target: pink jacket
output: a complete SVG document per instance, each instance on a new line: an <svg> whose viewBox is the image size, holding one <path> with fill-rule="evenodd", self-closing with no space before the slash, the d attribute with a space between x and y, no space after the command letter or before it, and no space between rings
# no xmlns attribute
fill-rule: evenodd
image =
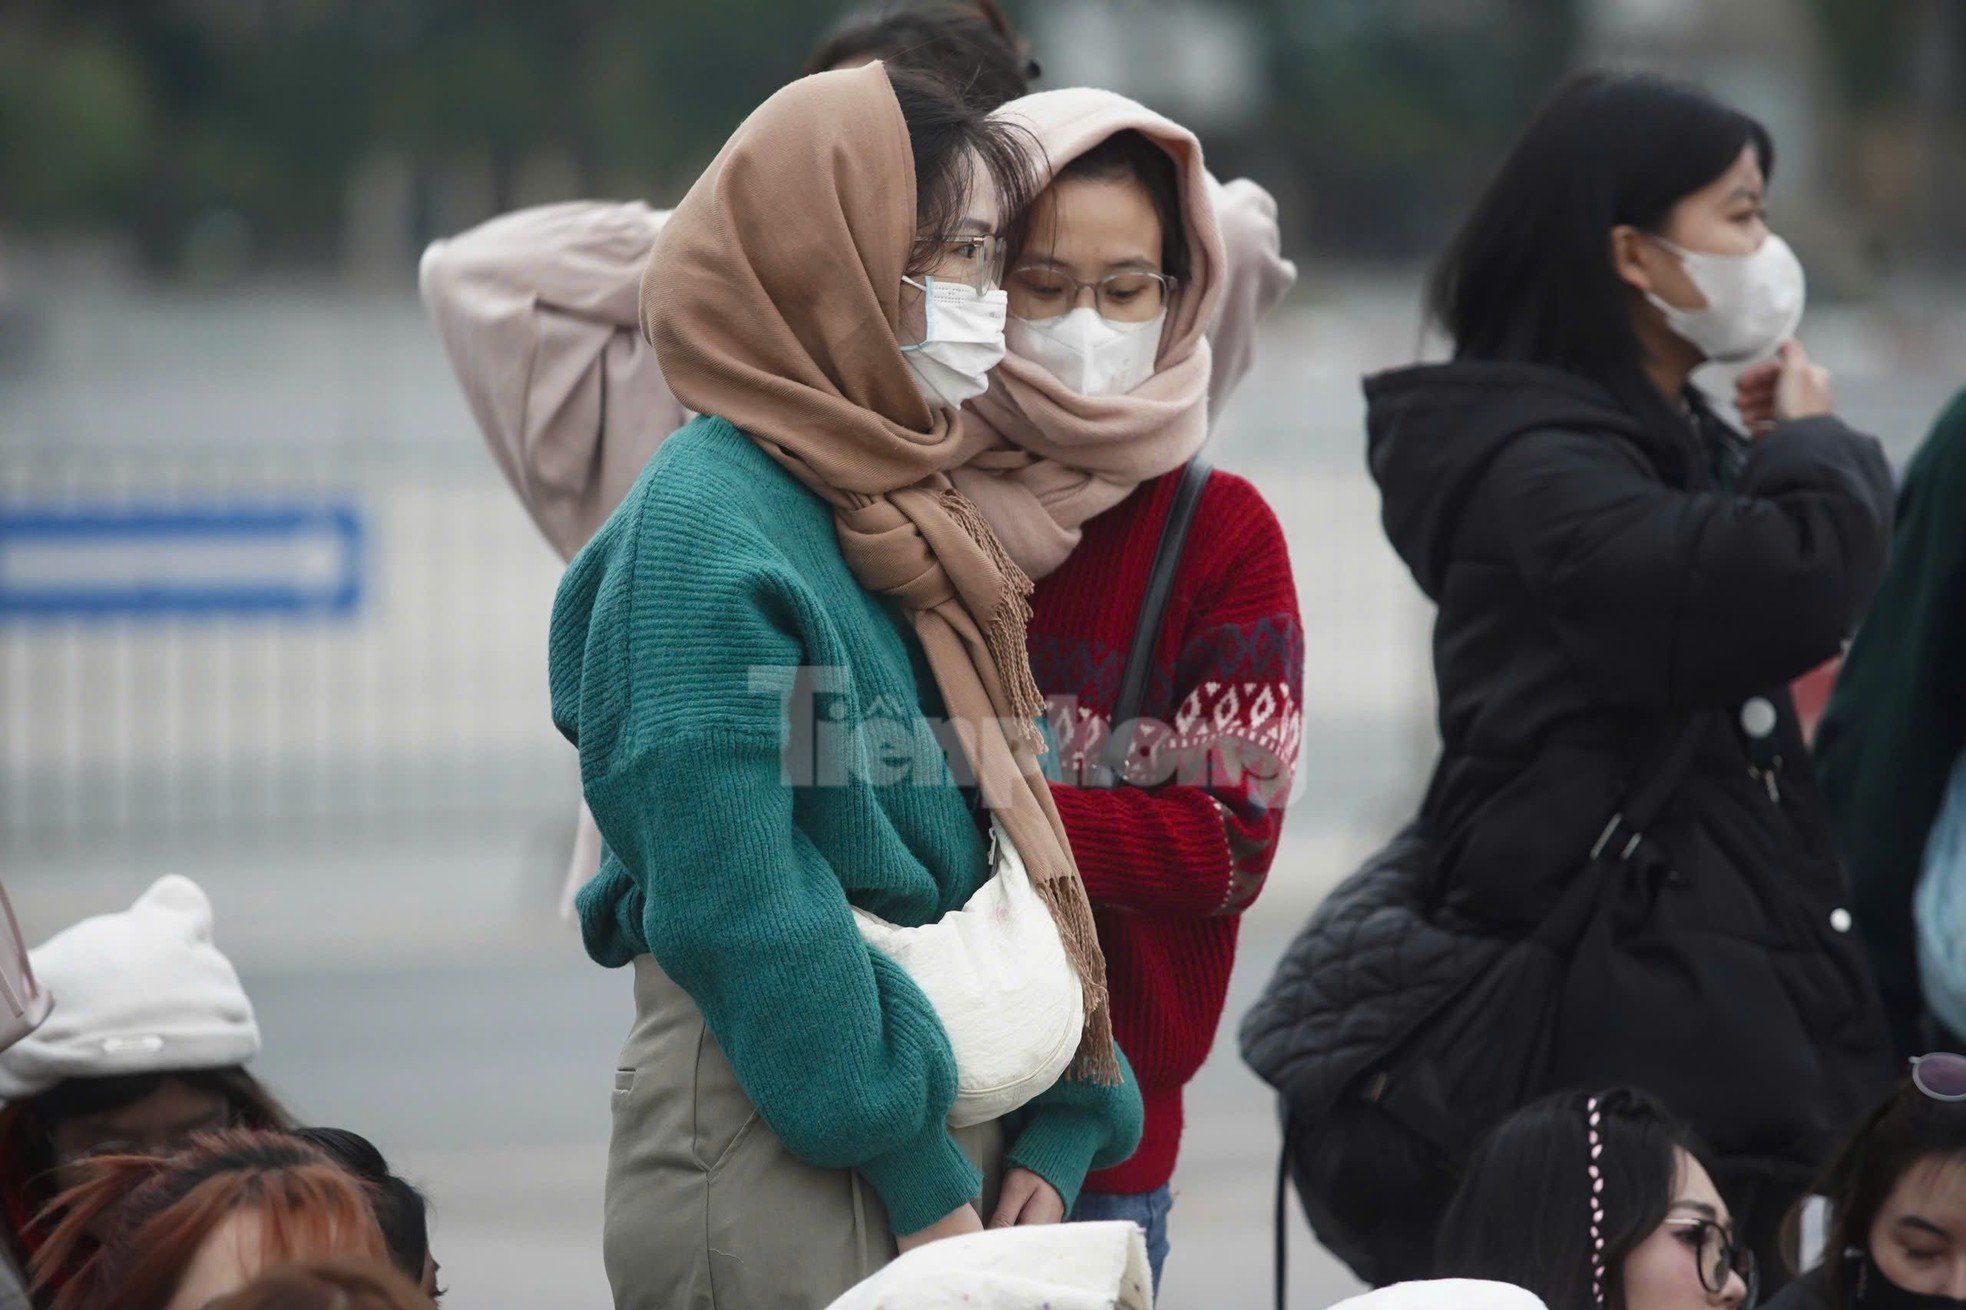
<svg viewBox="0 0 1966 1310"><path fill-rule="evenodd" d="M638 323L643 266L667 213L639 203L575 201L516 211L429 246L420 263L419 287L472 412L502 471L550 544L569 561L625 497L655 447L691 417L669 389ZM1213 353L1209 406L1215 411L1252 364L1257 325L1295 281L1297 269L1281 255L1275 201L1262 187L1246 179L1223 184L1209 177L1228 262L1222 298L1207 334ZM599 864L600 836L583 808L569 875L569 892L585 882Z"/></svg>

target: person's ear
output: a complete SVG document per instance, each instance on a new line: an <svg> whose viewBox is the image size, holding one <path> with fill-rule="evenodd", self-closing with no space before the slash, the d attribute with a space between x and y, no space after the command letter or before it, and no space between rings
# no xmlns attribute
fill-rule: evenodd
<svg viewBox="0 0 1966 1310"><path fill-rule="evenodd" d="M1621 282L1641 293L1649 293L1655 290L1653 277L1649 263L1656 246L1637 228L1627 223L1612 227L1609 237L1609 254L1615 274Z"/></svg>

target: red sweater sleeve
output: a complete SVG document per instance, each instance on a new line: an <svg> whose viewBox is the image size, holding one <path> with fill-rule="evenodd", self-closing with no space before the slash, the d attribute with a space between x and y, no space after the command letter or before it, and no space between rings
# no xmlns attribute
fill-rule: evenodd
<svg viewBox="0 0 1966 1310"><path fill-rule="evenodd" d="M1167 721L1142 723L1136 732L1129 776L1146 784L1097 791L1054 782L1053 793L1093 902L1145 913L1192 918L1238 912L1253 901L1271 864L1293 775L1301 730L1302 631L1283 533L1268 505L1243 480L1218 473L1198 517L1175 589L1184 613L1171 606L1157 658L1156 679L1173 711Z"/></svg>
<svg viewBox="0 0 1966 1310"><path fill-rule="evenodd" d="M1222 910L1229 898L1231 877L1229 850L1222 812L1203 788L1176 786L1153 792L1126 785L1113 790L1091 790L1053 783L1053 793L1092 902L1144 912L1192 917L1210 915Z"/></svg>

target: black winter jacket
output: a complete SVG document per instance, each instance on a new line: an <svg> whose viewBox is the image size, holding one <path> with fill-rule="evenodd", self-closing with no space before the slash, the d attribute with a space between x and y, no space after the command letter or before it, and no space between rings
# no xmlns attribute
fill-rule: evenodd
<svg viewBox="0 0 1966 1310"><path fill-rule="evenodd" d="M1879 445L1829 417L1786 423L1750 444L1691 398L1683 416L1654 396L1626 401L1580 376L1531 365L1461 361L1399 370L1367 379L1369 456L1391 541L1438 610L1433 642L1443 752L1422 809L1436 903L1506 932L1536 924L1613 814L1644 746L1678 716L1697 712L1709 725L1691 772L1651 835L1674 870L1651 918L1671 931L1675 950L1605 1005L1603 1038L1580 1064L1591 1082L1648 1087L1690 1120L1727 1164L1800 1183L1890 1076L1874 987L1850 925L1844 879L1785 685L1839 650L1879 581L1887 545L1893 490ZM1743 704L1755 697L1776 712L1773 736L1752 743L1739 727Z"/></svg>

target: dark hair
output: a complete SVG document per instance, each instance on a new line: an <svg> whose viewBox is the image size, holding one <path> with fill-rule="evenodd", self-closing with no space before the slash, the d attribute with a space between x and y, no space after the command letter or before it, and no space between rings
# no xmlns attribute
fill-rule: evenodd
<svg viewBox="0 0 1966 1310"><path fill-rule="evenodd" d="M1428 294L1430 313L1453 338L1457 357L1541 363L1608 380L1637 371L1643 363L1624 284L1616 277L1609 253L1609 231L1620 224L1655 231L1676 203L1722 176L1745 148L1752 145L1765 176L1773 169L1773 145L1763 125L1693 86L1650 75L1585 72L1565 80L1542 105L1511 149L1433 271Z"/></svg>
<svg viewBox="0 0 1966 1310"><path fill-rule="evenodd" d="M942 3L912 6L885 5L852 13L815 49L806 66L807 74L825 71L845 63L878 59L892 66L923 72L948 84L967 104L985 113L1030 92L1030 81L1040 74L1024 40L1013 28L994 0L972 0L968 3Z"/></svg>
<svg viewBox="0 0 1966 1310"><path fill-rule="evenodd" d="M1499 1280L1529 1289L1552 1310L1594 1310L1587 1094L1565 1093L1531 1104L1504 1121L1479 1147L1437 1233L1435 1276ZM1628 1088L1600 1092L1604 1223L1605 1304L1611 1310L1623 1309L1622 1262L1667 1218L1679 1184L1677 1150L1700 1157L1689 1130L1651 1097Z"/></svg>
<svg viewBox="0 0 1966 1310"><path fill-rule="evenodd" d="M1020 244L1029 203L1038 188L1039 145L1027 130L994 119L957 98L945 84L918 72L890 66L885 69L909 134L916 186L916 242L906 270L913 275L934 266L939 253L936 243L954 234L976 181L973 162L978 160L999 191L1007 236L1013 249Z"/></svg>
<svg viewBox="0 0 1966 1310"><path fill-rule="evenodd" d="M67 1119L115 1111L134 1105L173 1081L223 1098L232 1113L233 1127L277 1130L292 1127L291 1117L267 1089L240 1065L215 1069L163 1071L128 1075L70 1078L29 1101L39 1125L48 1132Z"/></svg>
<svg viewBox="0 0 1966 1310"><path fill-rule="evenodd" d="M415 1280L422 1279L429 1251L427 1199L417 1188L392 1172L380 1151L367 1139L349 1130L329 1127L310 1127L297 1130L293 1136L314 1146L369 1187L371 1204L394 1265Z"/></svg>
<svg viewBox="0 0 1966 1310"><path fill-rule="evenodd" d="M1838 1273L1828 1279L1831 1305L1844 1308L1852 1304L1851 1292L1841 1274L1843 1253L1853 1248L1867 1251L1869 1232L1890 1193L1904 1175L1922 1162L1941 1159L1966 1168L1966 1102L1940 1102L1922 1092L1908 1077L1862 1120L1813 1187L1812 1194L1828 1197L1831 1209L1826 1264ZM1792 1236L1799 1214L1799 1205L1788 1224Z"/></svg>
<svg viewBox="0 0 1966 1310"><path fill-rule="evenodd" d="M1144 134L1134 129L1123 129L1059 168L1053 180L1075 179L1095 181L1132 180L1142 187L1160 219L1162 231L1162 272L1184 282L1190 274L1189 250L1183 220L1178 169L1174 158Z"/></svg>
<svg viewBox="0 0 1966 1310"><path fill-rule="evenodd" d="M170 1071L125 1075L71 1078L22 1103L22 1133L12 1140L23 1156L13 1176L26 1179L31 1188L47 1188L55 1164L53 1139L56 1128L66 1120L125 1109L173 1082L219 1097L228 1106L230 1128L283 1131L293 1128L293 1119L276 1098L242 1066L213 1069ZM32 1206L45 1196L46 1192L25 1198Z"/></svg>

